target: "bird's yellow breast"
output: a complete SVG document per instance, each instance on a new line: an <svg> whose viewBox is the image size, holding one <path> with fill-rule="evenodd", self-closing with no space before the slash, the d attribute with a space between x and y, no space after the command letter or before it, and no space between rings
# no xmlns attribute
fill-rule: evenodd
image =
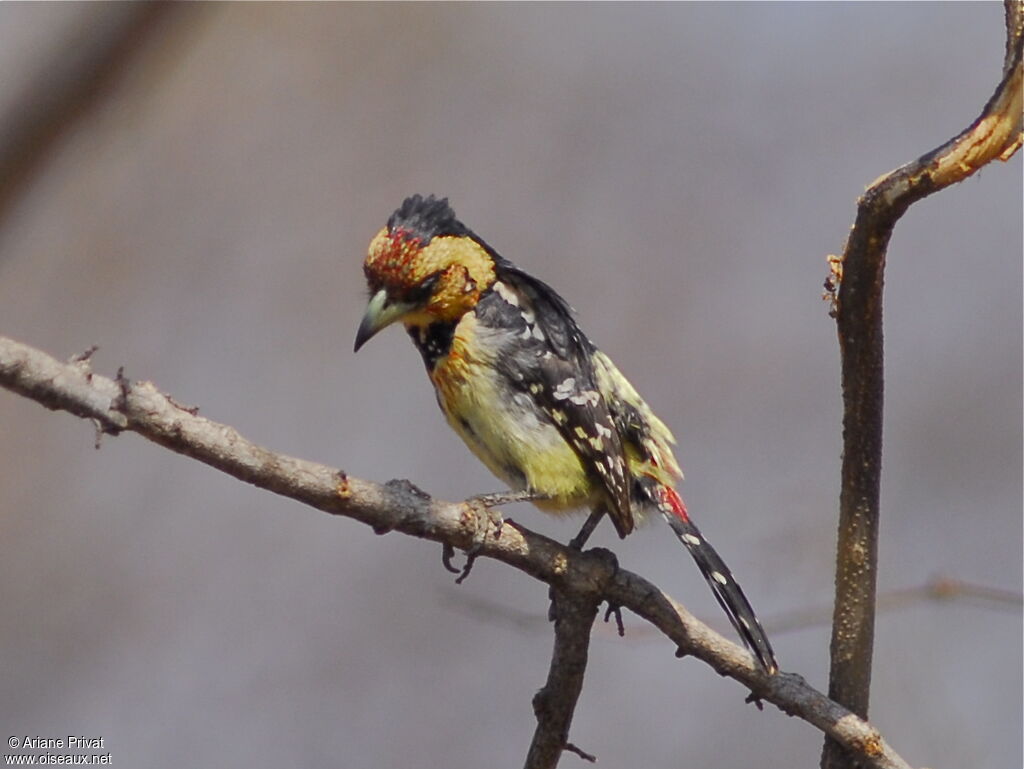
<svg viewBox="0 0 1024 769"><path fill-rule="evenodd" d="M480 326L472 313L467 313L457 325L449 353L437 363L430 374L441 407L450 425L479 459L496 475L515 489L527 488L549 497L550 501L538 503L538 507L550 512L558 512L577 508L588 503L593 493L593 483L580 458L552 423L534 406L526 393L512 389L495 369L495 358L500 352L499 340L490 338L492 330Z"/></svg>

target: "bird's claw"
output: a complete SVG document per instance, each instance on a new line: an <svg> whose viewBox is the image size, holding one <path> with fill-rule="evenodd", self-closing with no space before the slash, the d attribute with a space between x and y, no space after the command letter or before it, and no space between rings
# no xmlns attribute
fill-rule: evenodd
<svg viewBox="0 0 1024 769"><path fill-rule="evenodd" d="M452 565L452 560L455 555L455 548L450 544L448 542L443 543L442 556L442 562L445 569L451 573L460 574L462 570Z"/></svg>
<svg viewBox="0 0 1024 769"><path fill-rule="evenodd" d="M500 493L480 495L467 499L464 504L468 512L472 514L474 526L472 542L466 553L467 560L461 570L453 566L451 561L454 555L454 547L445 543L442 555L442 562L448 571L459 574L455 584L461 584L468 576L478 555L484 547L491 528L495 530L494 539L500 539L505 520L499 511L492 509L497 506L527 499L529 492L505 492Z"/></svg>

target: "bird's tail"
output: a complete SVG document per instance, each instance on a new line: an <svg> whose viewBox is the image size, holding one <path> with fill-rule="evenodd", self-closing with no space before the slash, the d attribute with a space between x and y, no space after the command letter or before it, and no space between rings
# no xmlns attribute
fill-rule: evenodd
<svg viewBox="0 0 1024 769"><path fill-rule="evenodd" d="M722 559L689 517L682 499L674 489L659 484L656 495L658 507L667 523L692 556L721 606L738 632L744 643L770 675L776 673L778 668L770 642L743 591Z"/></svg>

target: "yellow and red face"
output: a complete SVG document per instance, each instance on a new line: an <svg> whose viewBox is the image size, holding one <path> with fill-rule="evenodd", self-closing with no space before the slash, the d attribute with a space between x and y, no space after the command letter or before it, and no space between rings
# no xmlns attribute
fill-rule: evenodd
<svg viewBox="0 0 1024 769"><path fill-rule="evenodd" d="M410 326L421 326L439 322L455 322L475 306L480 296L495 280L495 264L485 248L468 235L437 235L426 240L422 235L399 227L381 229L371 242L363 269L372 295L355 341L357 349L382 329L398 321Z"/></svg>

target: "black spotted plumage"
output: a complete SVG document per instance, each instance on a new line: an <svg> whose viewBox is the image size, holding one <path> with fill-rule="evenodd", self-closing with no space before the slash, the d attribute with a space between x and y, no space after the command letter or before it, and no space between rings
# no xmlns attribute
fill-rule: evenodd
<svg viewBox="0 0 1024 769"><path fill-rule="evenodd" d="M408 332L415 345L420 352L428 371L432 369L439 359L448 354L453 340L456 324L439 322L422 327L409 328Z"/></svg>
<svg viewBox="0 0 1024 769"><path fill-rule="evenodd" d="M519 290L528 300L528 304L555 353L562 359L586 368L592 368L589 363L591 354L595 348L576 323L571 307L556 291L544 282L521 270L507 260L495 254L497 258L497 274L499 279Z"/></svg>
<svg viewBox="0 0 1024 769"><path fill-rule="evenodd" d="M613 416L600 390L591 360L593 345L576 324L569 306L553 289L502 259L498 266L496 283L475 308L476 318L484 327L506 329L516 336L517 344L498 358L495 364L501 373L521 391L529 394L591 469L596 479L607 491L609 514L620 536L626 536L635 526L631 498L631 484L622 441Z"/></svg>

